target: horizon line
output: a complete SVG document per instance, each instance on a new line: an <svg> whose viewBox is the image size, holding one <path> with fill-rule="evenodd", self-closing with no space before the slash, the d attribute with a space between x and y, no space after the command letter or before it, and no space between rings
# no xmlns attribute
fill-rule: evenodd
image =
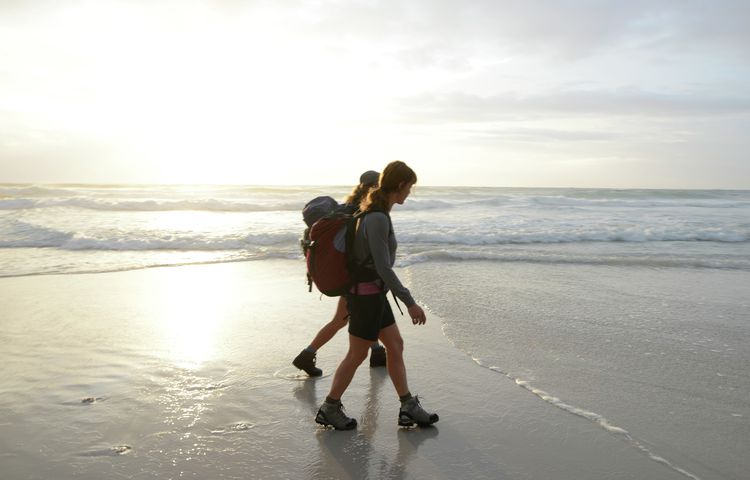
<svg viewBox="0 0 750 480"><path fill-rule="evenodd" d="M148 182L124 182L120 183L106 182L0 182L0 186L12 187L17 186L35 186L74 187L106 187L129 186L154 187L187 187L191 186L212 187L237 187L260 188L318 188L322 187L341 188L351 188L353 184L275 184L223 183L170 183ZM417 183L416 188L465 188L508 189L550 189L583 190L630 190L705 191L750 191L750 186L744 188L722 187L618 187L570 186L512 186L490 185L434 185Z"/></svg>

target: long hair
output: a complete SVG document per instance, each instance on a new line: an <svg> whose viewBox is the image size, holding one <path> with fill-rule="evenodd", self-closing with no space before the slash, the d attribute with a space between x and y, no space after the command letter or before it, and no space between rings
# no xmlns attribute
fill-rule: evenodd
<svg viewBox="0 0 750 480"><path fill-rule="evenodd" d="M344 203L348 205L360 205L363 200L374 185L368 185L361 183L354 187L351 193L345 198Z"/></svg>
<svg viewBox="0 0 750 480"><path fill-rule="evenodd" d="M360 205L360 211L365 211L378 210L386 212L390 210L390 206L388 202L388 194L397 191L403 187L405 183L417 183L417 178L416 173L402 161L393 161L384 168L380 176L379 182L377 187L372 189Z"/></svg>

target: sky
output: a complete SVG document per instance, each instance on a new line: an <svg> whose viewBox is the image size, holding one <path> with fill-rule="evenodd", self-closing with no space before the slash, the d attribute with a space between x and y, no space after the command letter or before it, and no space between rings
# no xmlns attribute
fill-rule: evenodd
<svg viewBox="0 0 750 480"><path fill-rule="evenodd" d="M455 0L113 1L1 0L0 5L0 183L209 183L294 185L353 184L361 172L400 158L413 167L423 185L614 188L750 188L750 7L747 0L611 0Z"/></svg>

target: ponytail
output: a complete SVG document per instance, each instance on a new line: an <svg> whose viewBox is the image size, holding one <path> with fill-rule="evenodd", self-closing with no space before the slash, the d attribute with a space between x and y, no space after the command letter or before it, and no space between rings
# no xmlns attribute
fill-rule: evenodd
<svg viewBox="0 0 750 480"><path fill-rule="evenodd" d="M360 211L370 211L374 210L387 212L389 208L387 194L381 187L376 187L370 191L368 195L363 200L360 205Z"/></svg>
<svg viewBox="0 0 750 480"><path fill-rule="evenodd" d="M345 204L360 205L361 203L366 197L370 190L374 186L361 183L354 187L351 193L345 198L344 202Z"/></svg>

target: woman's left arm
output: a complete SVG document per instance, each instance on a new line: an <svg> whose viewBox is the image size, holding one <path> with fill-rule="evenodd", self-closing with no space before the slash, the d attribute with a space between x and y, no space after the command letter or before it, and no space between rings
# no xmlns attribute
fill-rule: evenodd
<svg viewBox="0 0 750 480"><path fill-rule="evenodd" d="M390 225L388 217L383 213L378 212L367 215L366 233L368 244L376 271L385 284L395 295L399 299L409 308L416 304L408 289L402 284L392 268L389 244Z"/></svg>

